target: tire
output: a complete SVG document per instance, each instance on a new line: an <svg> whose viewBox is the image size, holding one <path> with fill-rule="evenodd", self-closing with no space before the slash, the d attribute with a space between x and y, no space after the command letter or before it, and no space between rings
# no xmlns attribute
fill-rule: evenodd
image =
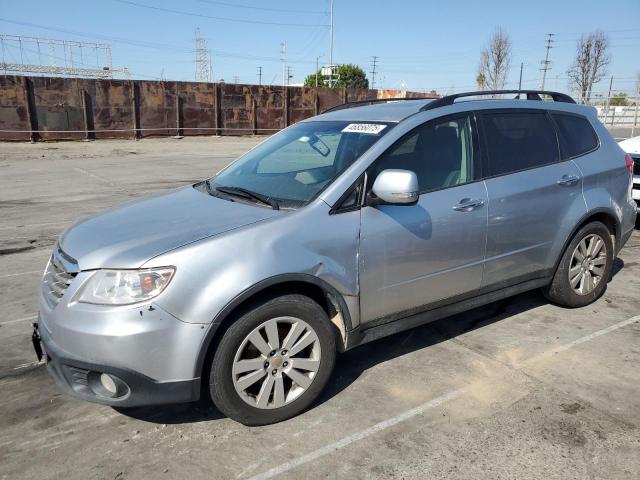
<svg viewBox="0 0 640 480"><path fill-rule="evenodd" d="M604 293L611 274L614 247L610 231L602 222L594 221L584 226L576 233L564 252L550 285L542 290L547 299L558 305L570 308L582 307L592 303ZM598 239L602 240L602 245L593 257L589 251L591 247L591 242ZM586 263L578 258L586 251L589 255L585 255ZM572 284L570 278L570 268L572 277L577 283ZM592 277L590 281L585 277L585 273ZM599 275L599 280L595 281L596 271ZM598 249L597 241L593 248Z"/></svg>
<svg viewBox="0 0 640 480"><path fill-rule="evenodd" d="M278 297L253 305L251 309L242 314L224 333L213 355L209 379L209 390L212 401L219 410L230 418L248 426L266 425L282 421L297 415L309 407L326 385L334 367L336 351L336 333L325 311L314 301L303 295L293 294ZM278 342L277 348L272 347ZM309 345L302 347L308 341Z"/></svg>

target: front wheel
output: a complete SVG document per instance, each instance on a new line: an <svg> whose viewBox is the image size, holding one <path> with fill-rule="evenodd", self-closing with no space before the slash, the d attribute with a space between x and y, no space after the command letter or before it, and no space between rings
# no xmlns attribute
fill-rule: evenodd
<svg viewBox="0 0 640 480"><path fill-rule="evenodd" d="M610 276L613 262L613 244L610 231L603 223L595 221L588 224L581 228L575 235L565 251L551 283L543 292L548 299L559 305L572 308L585 306L595 301L603 294Z"/></svg>
<svg viewBox="0 0 640 480"><path fill-rule="evenodd" d="M294 416L306 409L319 394L329 379L335 362L336 342L333 327L323 309L310 298L300 295L285 295L258 305L237 319L224 334L213 356L209 381L211 398L218 409L229 417L246 425L264 425L278 422Z"/></svg>

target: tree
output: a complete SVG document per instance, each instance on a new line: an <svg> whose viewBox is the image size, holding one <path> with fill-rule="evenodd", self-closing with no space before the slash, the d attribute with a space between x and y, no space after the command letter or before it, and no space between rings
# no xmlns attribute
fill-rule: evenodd
<svg viewBox="0 0 640 480"><path fill-rule="evenodd" d="M582 103L588 102L591 98L593 85L601 81L607 73L607 67L611 61L611 57L608 51L608 39L602 31L597 31L581 37L577 44L576 56L574 62L567 72L569 79L569 86L577 91Z"/></svg>
<svg viewBox="0 0 640 480"><path fill-rule="evenodd" d="M630 103L627 97L627 94L623 92L619 92L621 93L614 94L610 100L609 105L612 106L626 106L630 105Z"/></svg>
<svg viewBox="0 0 640 480"><path fill-rule="evenodd" d="M336 65L337 81L331 86L334 88L346 88L369 89L369 83L365 73L359 66L352 64ZM304 87L316 87L316 74L318 79L318 85L323 86L324 84L321 69L316 73L313 73L307 76L304 82Z"/></svg>
<svg viewBox="0 0 640 480"><path fill-rule="evenodd" d="M501 28L497 28L491 37L487 47L481 51L480 58L480 62L476 81L480 90L487 88L490 90L499 90L504 88L511 62L511 41L509 36L503 32Z"/></svg>

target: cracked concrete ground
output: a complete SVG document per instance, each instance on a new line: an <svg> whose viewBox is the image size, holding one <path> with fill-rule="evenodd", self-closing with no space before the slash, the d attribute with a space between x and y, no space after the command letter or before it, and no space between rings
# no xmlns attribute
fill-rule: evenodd
<svg viewBox="0 0 640 480"><path fill-rule="evenodd" d="M340 356L330 386L313 408L297 418L270 427L248 428L227 419L207 405L178 405L121 411L72 399L59 393L42 365L36 365L30 342L30 323L36 314L36 294L41 272L57 235L75 220L133 198L193 182L214 172L260 140L252 138L189 138L152 140L0 145L0 479L29 478L45 479L232 478L398 478L640 479L640 233L636 233L619 255L606 294L593 305L572 311L549 305L538 292L531 292L366 345Z"/></svg>

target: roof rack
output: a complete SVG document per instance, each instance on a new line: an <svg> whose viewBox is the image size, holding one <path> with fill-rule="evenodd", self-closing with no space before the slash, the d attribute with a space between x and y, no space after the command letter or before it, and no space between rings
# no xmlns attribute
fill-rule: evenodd
<svg viewBox="0 0 640 480"><path fill-rule="evenodd" d="M449 95L442 97L431 102L421 108L420 111L424 111L445 106L452 105L456 99L466 97L505 94L519 94L526 94L526 100L542 100L541 95L547 95L551 97L554 102L571 103L576 103L575 100L568 95L558 92L539 90L492 90L490 91L482 91L468 92Z"/></svg>
<svg viewBox="0 0 640 480"><path fill-rule="evenodd" d="M424 100L434 100L434 97L401 97L397 98L369 99L349 102L338 105L327 109L322 112L323 113L356 107L369 104L390 102L401 101Z"/></svg>

